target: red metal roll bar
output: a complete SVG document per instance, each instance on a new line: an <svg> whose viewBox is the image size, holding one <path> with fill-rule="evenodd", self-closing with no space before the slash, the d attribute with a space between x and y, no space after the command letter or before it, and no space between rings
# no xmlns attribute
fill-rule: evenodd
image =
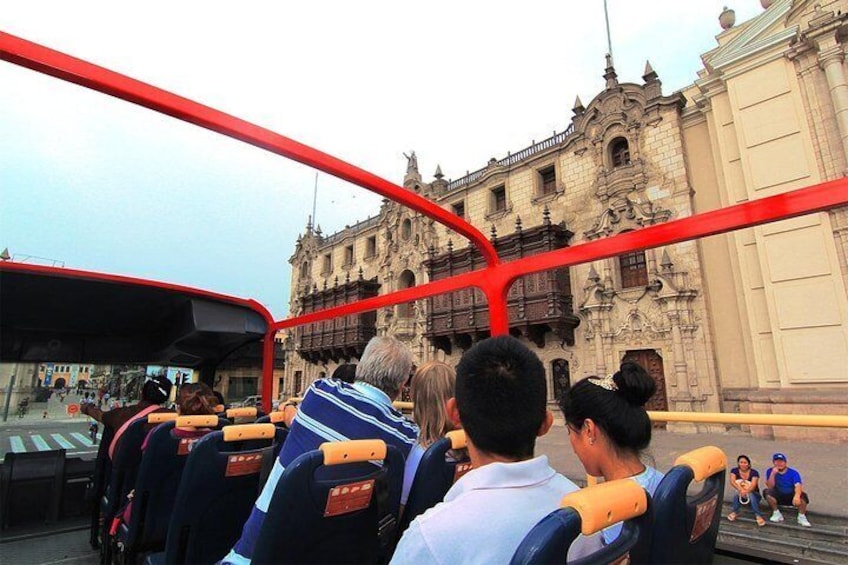
<svg viewBox="0 0 848 565"><path fill-rule="evenodd" d="M263 366L263 391L271 391L273 377L274 335L277 330L402 303L468 287L477 287L486 294L490 314L491 333L495 335L508 333L507 293L513 282L522 275L614 256L630 251L666 245L825 210L848 204L848 180L842 179L637 230L611 237L501 264L490 241L469 223L419 195L329 155L261 127L193 101L87 62L0 31L0 58L7 61L102 92L200 126L308 165L384 196L433 218L471 240L484 256L487 266L482 269L353 303L274 322L265 340ZM271 402L270 394L263 394L263 408L268 412Z"/></svg>

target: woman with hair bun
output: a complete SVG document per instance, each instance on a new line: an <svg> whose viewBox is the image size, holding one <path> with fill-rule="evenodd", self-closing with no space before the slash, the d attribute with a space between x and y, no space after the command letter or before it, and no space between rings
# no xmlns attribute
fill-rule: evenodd
<svg viewBox="0 0 848 565"><path fill-rule="evenodd" d="M602 477L607 481L631 477L652 495L663 477L662 473L640 461L640 453L650 445L652 425L644 405L656 391L656 385L645 369L636 363L626 362L621 364L619 371L608 377L587 377L578 382L559 399L560 406L563 412L572 448L589 475ZM617 524L603 530L603 541L608 545L620 534L621 524Z"/></svg>

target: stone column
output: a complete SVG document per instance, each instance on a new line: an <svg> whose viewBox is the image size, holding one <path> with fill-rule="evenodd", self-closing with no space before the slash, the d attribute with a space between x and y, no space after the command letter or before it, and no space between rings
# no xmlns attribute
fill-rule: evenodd
<svg viewBox="0 0 848 565"><path fill-rule="evenodd" d="M844 67L844 49L834 34L825 37L818 42L819 52L818 61L825 74L831 99L834 109L838 129L846 162L848 165L848 83L845 76Z"/></svg>

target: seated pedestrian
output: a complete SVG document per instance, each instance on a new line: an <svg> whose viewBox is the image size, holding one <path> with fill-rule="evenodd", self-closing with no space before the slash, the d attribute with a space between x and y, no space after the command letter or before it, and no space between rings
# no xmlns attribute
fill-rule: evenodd
<svg viewBox="0 0 848 565"><path fill-rule="evenodd" d="M639 484L652 496L664 475L654 468L642 462L640 454L651 445L652 425L644 405L655 394L656 384L641 365L626 361L615 374L605 377L587 377L576 383L558 400L566 421L566 428L572 448L588 475L601 476L607 481L630 478ZM569 551L569 557L574 559L593 552L611 543L620 535L622 524L618 523L603 530L602 535L583 538Z"/></svg>
<svg viewBox="0 0 848 565"><path fill-rule="evenodd" d="M402 385L408 377L412 364L411 354L405 345L393 337L379 335L369 341L356 368L356 380L352 385L332 378L319 379L312 383L299 406L288 403L284 408L290 428L287 438L237 543L221 563L249 564L254 551L254 547L275 489L284 469L301 454L317 449L324 442L346 439L379 439L399 449L405 458L418 437L418 428L393 407L392 403L400 394Z"/></svg>
<svg viewBox="0 0 848 565"><path fill-rule="evenodd" d="M465 429L469 454L473 467L452 486L443 501L413 520L401 539L392 559L392 563L508 563L522 540L538 521L557 508L563 495L577 490L577 486L550 467L546 456L534 457L536 438L546 433L552 425L553 415L547 409L547 393L544 367L537 356L515 338L508 336L498 336L478 342L463 355L456 372L456 396L448 401L447 412L454 425Z"/></svg>
<svg viewBox="0 0 848 565"><path fill-rule="evenodd" d="M742 505L750 505L759 527L765 526L766 522L760 509L759 472L751 467L750 458L746 455L739 455L737 459L737 466L730 470L730 485L735 491L732 504L732 511L728 516L728 521L735 521Z"/></svg>
<svg viewBox="0 0 848 565"><path fill-rule="evenodd" d="M770 518L770 522L781 522L785 520L778 506L795 506L798 510L797 523L804 527L812 527L806 516L806 510L809 503L809 498L803 487L802 479L800 473L795 469L788 467L786 454L776 452L773 456L773 467L766 470L766 487L764 495L773 512Z"/></svg>
<svg viewBox="0 0 848 565"><path fill-rule="evenodd" d="M427 448L456 427L447 415L447 401L455 396L456 373L453 368L445 363L437 361L430 361L418 368L412 378L411 385L411 397L413 404L413 418L420 430L418 440L412 448L406 460L403 487L400 505L405 506L420 461Z"/></svg>

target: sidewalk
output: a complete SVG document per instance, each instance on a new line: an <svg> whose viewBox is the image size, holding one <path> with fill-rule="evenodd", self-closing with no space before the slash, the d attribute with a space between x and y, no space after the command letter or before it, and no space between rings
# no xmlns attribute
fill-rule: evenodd
<svg viewBox="0 0 848 565"><path fill-rule="evenodd" d="M34 427L59 423L87 422L91 419L79 413L76 417L72 417L67 414L67 405L72 404L79 405L81 396L74 394L66 395L64 402L60 402L58 393L54 393L47 402L30 403L27 413L22 419L17 417L17 406L10 406L8 418L5 423L0 416L0 427ZM45 419L44 411L48 411Z"/></svg>
<svg viewBox="0 0 848 565"><path fill-rule="evenodd" d="M772 465L771 458L776 451L787 454L789 465L799 471L803 478L805 490L810 498L809 514L812 522L817 514L848 518L848 447L841 445L808 442L791 442L755 439L742 432L727 432L719 434L683 434L654 430L652 445L643 456L643 461L663 471L667 471L679 455L693 449L707 445L714 445L721 448L727 455L729 468L734 467L737 455L744 454L751 458L753 467L764 477L766 469ZM563 426L559 425L552 428L551 432L537 441L537 454L548 454L552 467L573 480L585 481L586 473L573 451ZM731 488L727 485L725 497L729 502L732 498Z"/></svg>

